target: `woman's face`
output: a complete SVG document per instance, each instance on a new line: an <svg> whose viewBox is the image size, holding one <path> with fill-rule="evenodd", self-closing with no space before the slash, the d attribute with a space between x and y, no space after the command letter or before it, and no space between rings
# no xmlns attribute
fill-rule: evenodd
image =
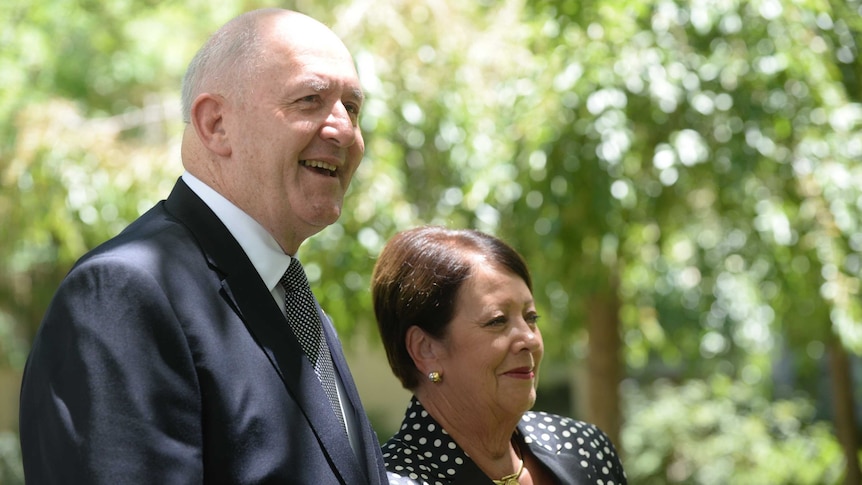
<svg viewBox="0 0 862 485"><path fill-rule="evenodd" d="M486 259L479 257L474 261L471 277L464 282L456 297L455 314L447 329L446 337L440 342L442 350L438 363L441 367L443 378L440 389L450 400L459 400L461 406L477 407L478 412L496 411L519 416L535 404L539 365L543 355L543 342L537 323L538 317L532 295L525 282L509 270L489 263Z"/></svg>

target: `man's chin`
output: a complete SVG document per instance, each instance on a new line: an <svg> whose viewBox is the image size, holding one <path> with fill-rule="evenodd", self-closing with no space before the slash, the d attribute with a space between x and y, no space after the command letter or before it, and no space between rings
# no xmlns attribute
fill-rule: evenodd
<svg viewBox="0 0 862 485"><path fill-rule="evenodd" d="M337 222L341 214L340 206L338 209L332 209L325 211L320 211L313 217L308 220L308 224L316 233Z"/></svg>

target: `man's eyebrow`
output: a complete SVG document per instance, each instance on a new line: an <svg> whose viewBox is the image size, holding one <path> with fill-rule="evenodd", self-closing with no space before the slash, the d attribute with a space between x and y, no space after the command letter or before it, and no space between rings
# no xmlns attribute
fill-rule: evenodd
<svg viewBox="0 0 862 485"><path fill-rule="evenodd" d="M363 102L365 98L364 94L362 90L358 88L356 88L352 90L352 94L356 101L360 103L362 103Z"/></svg>
<svg viewBox="0 0 862 485"><path fill-rule="evenodd" d="M310 77L301 80L300 84L305 87L313 90L316 92L320 92L325 91L330 88L330 83L323 79L315 77Z"/></svg>
<svg viewBox="0 0 862 485"><path fill-rule="evenodd" d="M331 88L331 84L328 80L316 77L308 77L300 81L300 84L305 87L313 90L316 92L321 92L329 90ZM363 91L359 86L348 91L356 101L361 103L366 99Z"/></svg>

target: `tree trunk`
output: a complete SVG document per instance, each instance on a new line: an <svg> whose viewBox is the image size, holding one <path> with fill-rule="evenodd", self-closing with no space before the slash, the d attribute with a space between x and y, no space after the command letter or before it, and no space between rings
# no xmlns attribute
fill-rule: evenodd
<svg viewBox="0 0 862 485"><path fill-rule="evenodd" d="M844 483L848 485L856 485L862 483L862 474L858 457L857 429L854 408L854 400L851 368L848 356L840 340L836 338L831 341L828 351L830 372L832 385L832 395L835 432L844 452L846 460L846 471Z"/></svg>
<svg viewBox="0 0 862 485"><path fill-rule="evenodd" d="M587 363L588 372L587 381L587 420L595 424L609 436L617 449L621 451L620 434L622 420L620 406L619 385L623 376L619 316L620 307L616 283L613 279L606 288L592 295L588 305L588 327L589 333Z"/></svg>

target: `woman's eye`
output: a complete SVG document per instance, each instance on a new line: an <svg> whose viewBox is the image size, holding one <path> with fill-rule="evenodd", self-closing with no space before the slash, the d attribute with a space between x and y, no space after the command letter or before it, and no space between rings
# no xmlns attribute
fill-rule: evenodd
<svg viewBox="0 0 862 485"><path fill-rule="evenodd" d="M525 318L526 322L532 325L533 325L537 324L540 318L540 315L533 313L526 315Z"/></svg>
<svg viewBox="0 0 862 485"><path fill-rule="evenodd" d="M505 317L506 316L501 315L493 318L489 321L487 322L486 326L498 326L505 325L507 321Z"/></svg>

